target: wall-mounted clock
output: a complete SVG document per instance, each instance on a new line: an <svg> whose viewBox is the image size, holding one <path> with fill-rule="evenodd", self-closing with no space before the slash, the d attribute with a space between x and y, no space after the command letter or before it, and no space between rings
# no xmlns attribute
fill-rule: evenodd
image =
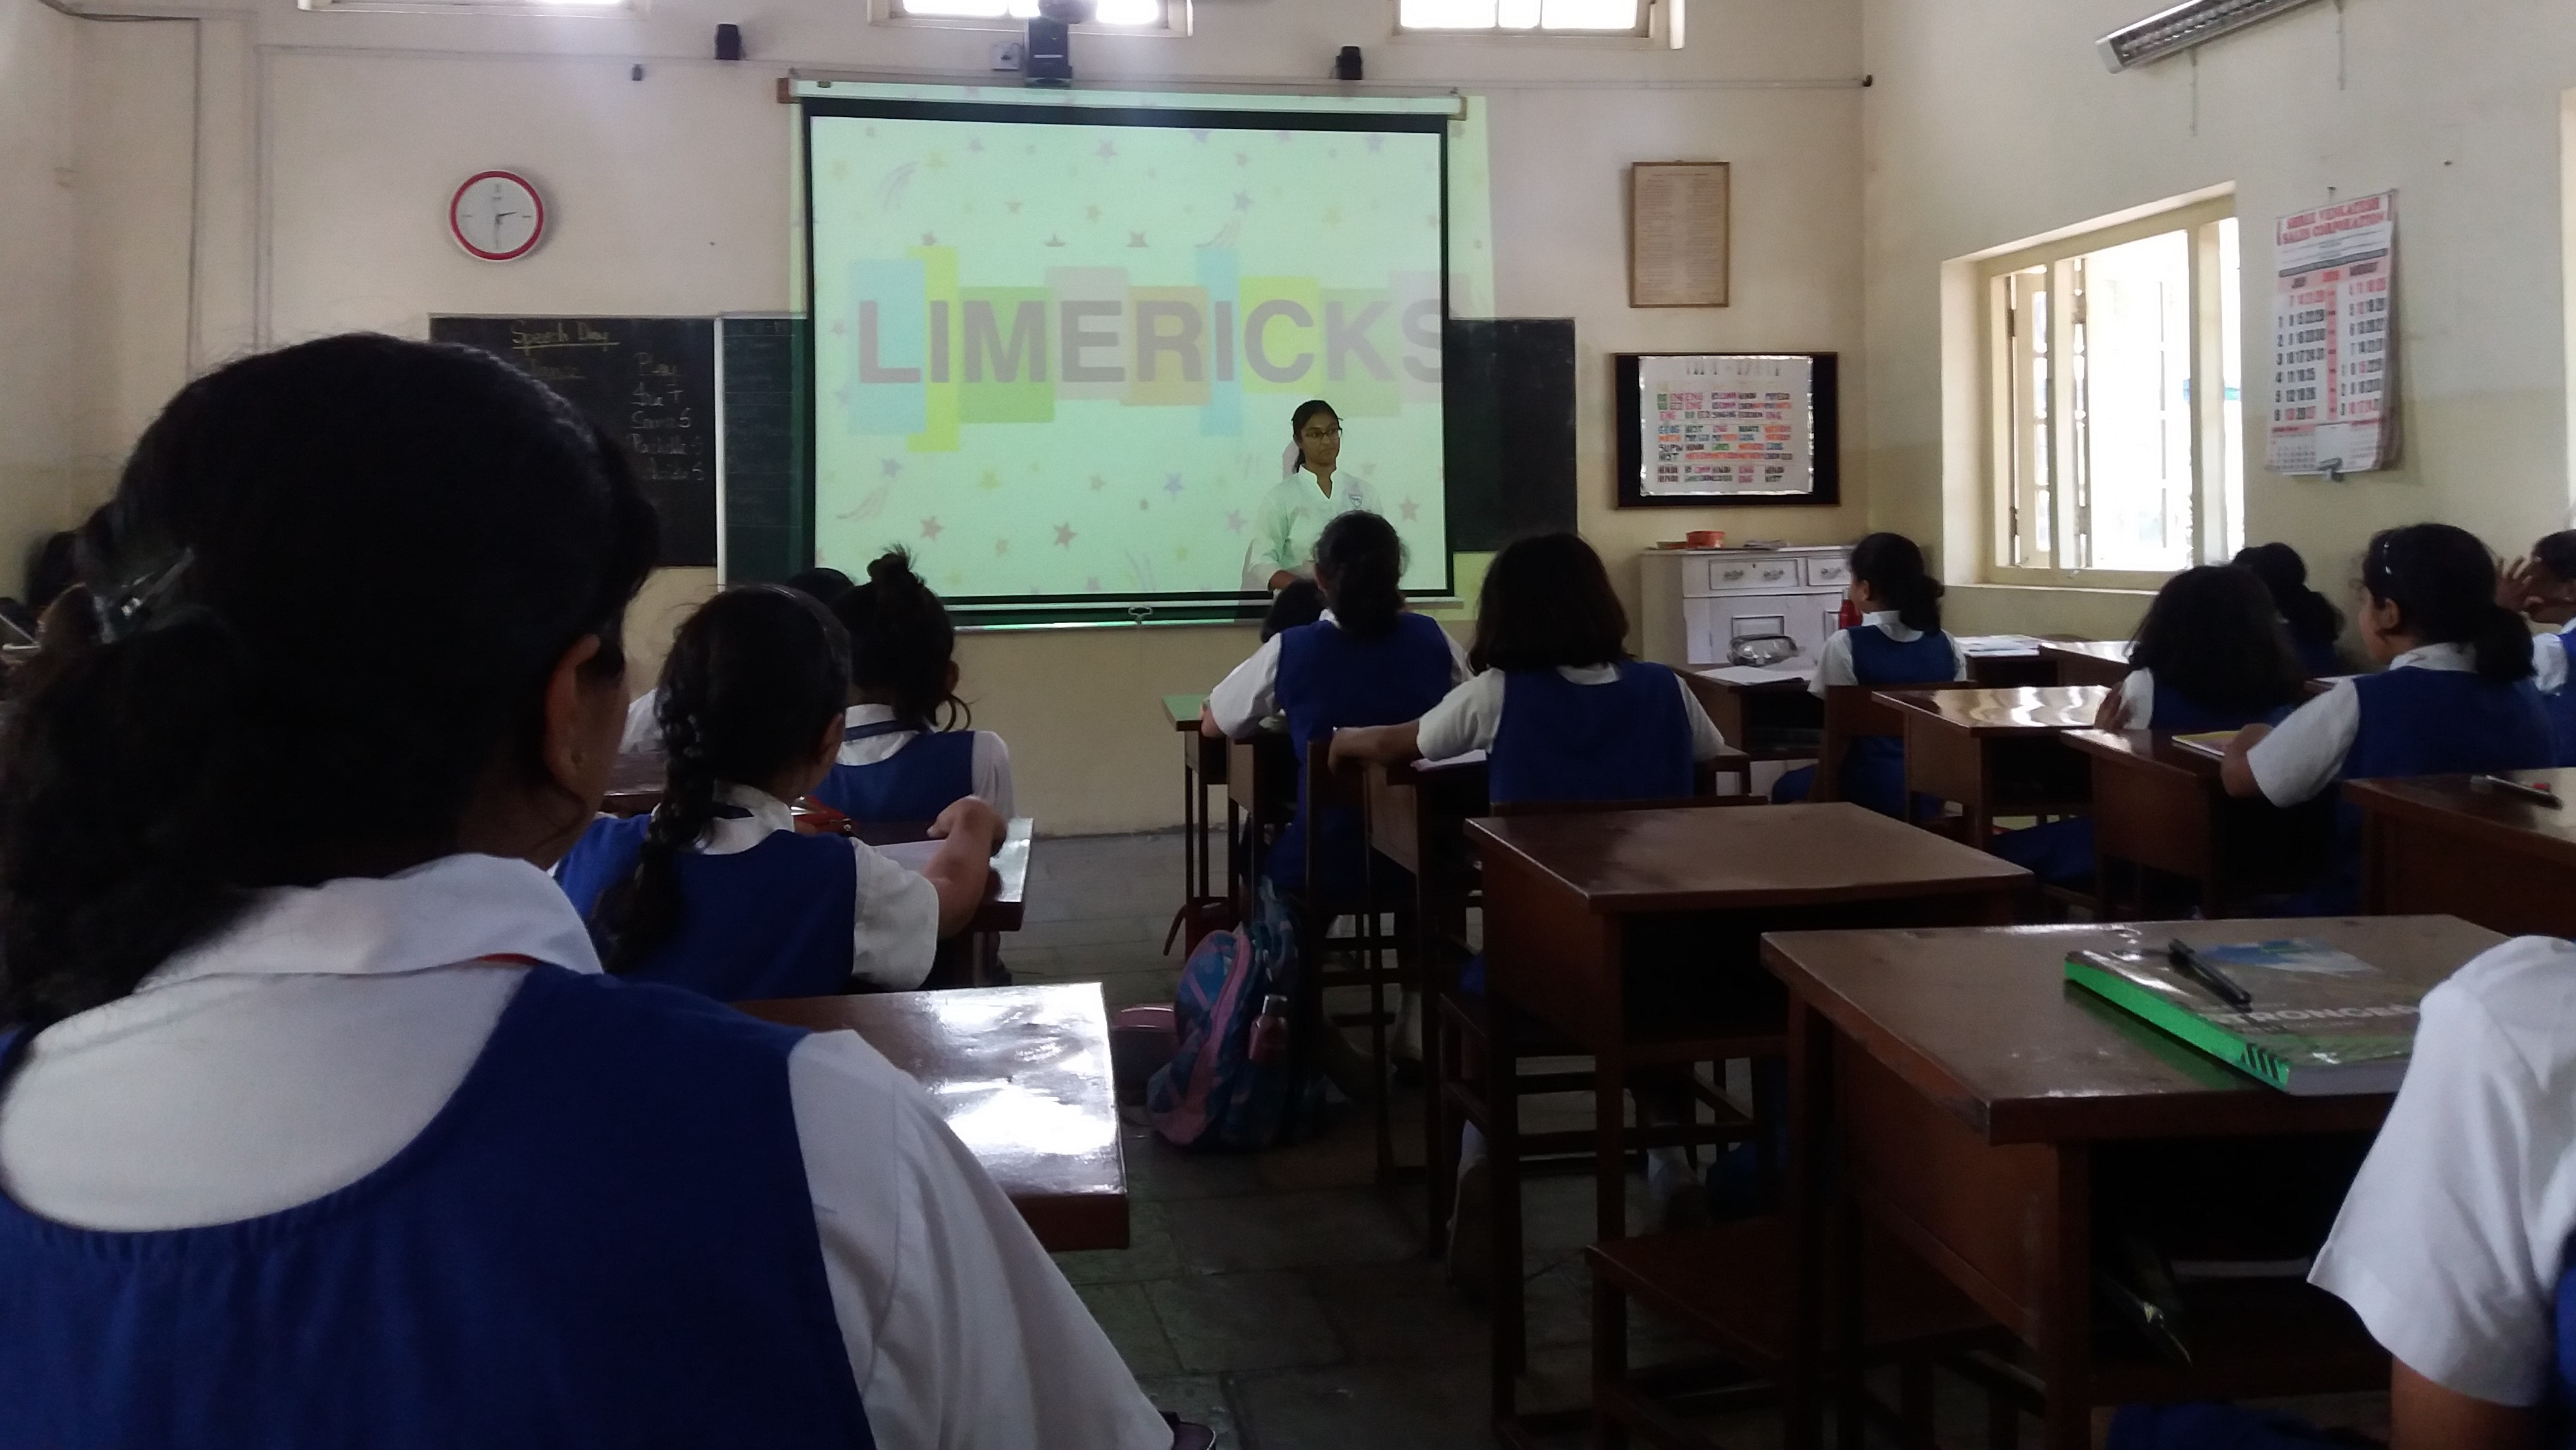
<svg viewBox="0 0 2576 1450"><path fill-rule="evenodd" d="M468 254L486 261L509 261L525 256L539 245L545 230L545 205L531 181L511 171L493 170L476 174L459 186L451 199L448 218L452 237Z"/></svg>

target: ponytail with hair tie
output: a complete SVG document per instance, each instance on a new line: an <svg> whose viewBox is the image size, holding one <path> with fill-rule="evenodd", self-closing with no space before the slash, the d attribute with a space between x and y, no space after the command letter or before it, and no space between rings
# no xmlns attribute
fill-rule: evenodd
<svg viewBox="0 0 2576 1450"><path fill-rule="evenodd" d="M2497 602L2496 558L2476 536L2453 525L2428 523L2381 531L2373 537L2363 556L2363 585L2373 600L2396 605L2397 631L2411 635L2421 644L2461 644L2471 649L2477 675L2492 683L2509 683L2533 676L2531 635L2521 616Z"/></svg>
<svg viewBox="0 0 2576 1450"><path fill-rule="evenodd" d="M919 576L907 551L897 546L867 564L868 581L842 594L831 607L850 638L850 685L893 710L895 718L927 731L967 728L972 724L971 708L953 692L950 677L956 631L943 603Z"/></svg>

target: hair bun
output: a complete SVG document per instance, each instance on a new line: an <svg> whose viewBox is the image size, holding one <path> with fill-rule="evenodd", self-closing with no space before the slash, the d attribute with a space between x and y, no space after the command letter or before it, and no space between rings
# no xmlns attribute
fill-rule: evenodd
<svg viewBox="0 0 2576 1450"><path fill-rule="evenodd" d="M908 551L899 547L891 549L868 564L866 571L871 584L886 586L899 586L919 589L927 587L914 568Z"/></svg>

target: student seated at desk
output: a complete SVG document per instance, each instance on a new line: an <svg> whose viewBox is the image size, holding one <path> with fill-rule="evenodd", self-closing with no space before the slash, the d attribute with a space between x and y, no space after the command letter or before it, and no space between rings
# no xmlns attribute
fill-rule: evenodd
<svg viewBox="0 0 2576 1450"><path fill-rule="evenodd" d="M599 819L556 870L565 892L593 929L609 973L682 987L725 1001L828 995L859 987L912 990L929 974L939 939L960 932L980 902L1001 821L983 802L967 796L946 809L930 829L944 844L917 875L862 842L835 835L798 833L791 806L835 767L848 669L846 639L831 614L804 594L775 586L745 585L718 594L681 626L664 670L661 723L668 748L664 799L649 816Z"/></svg>
<svg viewBox="0 0 2576 1450"><path fill-rule="evenodd" d="M2569 1444L2567 1410L2576 1398L2576 1124L2576 944L2527 936L2490 948L2424 997L2406 1079L2308 1277L2347 1303L2391 1358L2390 1450L2523 1450ZM2284 1418L2215 1405L2125 1408L2112 1424L2113 1450L2268 1450L2343 1443Z"/></svg>
<svg viewBox="0 0 2576 1450"><path fill-rule="evenodd" d="M1314 623L1321 617L1326 605L1321 589L1310 579L1292 578L1273 596L1260 628L1259 639L1264 643L1286 630Z"/></svg>
<svg viewBox="0 0 2576 1450"><path fill-rule="evenodd" d="M657 711L661 691L658 682L656 689L636 698L628 707L620 752L644 752L662 749L662 740ZM852 586L852 581L840 570L824 565L797 572L782 582L785 587L801 592L828 606Z"/></svg>
<svg viewBox="0 0 2576 1450"><path fill-rule="evenodd" d="M2556 532L2536 542L2529 556L2503 570L2498 597L2501 604L2550 629L2532 639L2534 683L2550 711L2558 749L2558 766L2576 766L2576 689L2570 689L2568 635L2576 630L2576 530Z"/></svg>
<svg viewBox="0 0 2576 1450"><path fill-rule="evenodd" d="M1941 627L1939 602L1945 587L1928 573L1920 547L1904 535L1882 532L1867 536L1853 549L1848 596L1862 612L1862 624L1836 633L1827 642L1810 688L1821 699L1830 687L1857 685L1880 687L1955 681L1968 678L1967 656ZM1905 818L1903 742L1896 737L1865 737L1851 741L1840 769L1840 798L1900 819ZM1804 801L1812 792L1817 766L1808 766L1783 774L1771 792L1774 802Z"/></svg>
<svg viewBox="0 0 2576 1450"><path fill-rule="evenodd" d="M1470 665L1481 672L1452 689L1420 721L1335 732L1332 759L1393 762L1489 751L1489 798L1494 802L1660 800L1691 796L1695 764L1717 758L1726 743L1686 685L1670 668L1629 658L1624 646L1629 623L1597 552L1575 533L1555 533L1516 540L1494 556L1482 583ZM1486 1145L1473 1123L1462 1125L1453 1263L1463 1270L1483 1263ZM1659 1147L1649 1152L1648 1180L1669 1226L1689 1226L1703 1215L1700 1190L1681 1148ZM1686 1092L1647 1089L1638 1094L1641 1120L1677 1122L1689 1111ZM1484 991L1482 954L1465 963L1459 986L1472 994Z"/></svg>
<svg viewBox="0 0 2576 1450"><path fill-rule="evenodd" d="M971 729L971 711L955 693L960 671L953 657L955 630L944 605L914 570L908 553L897 547L868 565L868 582L844 592L832 607L849 634L851 698L836 766L812 796L858 821L927 822L970 793L1007 820L1016 806L1009 751L997 733Z"/></svg>
<svg viewBox="0 0 2576 1450"><path fill-rule="evenodd" d="M2248 570L2232 566L2199 566L2173 576L2160 589L2135 635L2130 655L2131 671L2118 690L2105 699L2096 723L2102 728L2194 733L2234 730L2259 721L2276 721L2303 700L2305 678L2268 589Z"/></svg>
<svg viewBox="0 0 2576 1450"><path fill-rule="evenodd" d="M480 351L349 335L236 361L189 383L144 434L107 509L93 577L104 620L37 668L0 779L0 1062L0 1446L876 1445L882 1450L1020 1450L1039 1445L1164 1450L1174 1439L1061 1274L922 1089L852 1033L806 1033L758 1022L693 994L602 976L583 924L545 870L590 823L614 760L627 696L620 623L657 554L654 515L617 442L529 376Z"/></svg>
<svg viewBox="0 0 2576 1450"><path fill-rule="evenodd" d="M2519 617L2496 602L2498 568L2478 538L2449 524L2421 524L2379 532L2364 553L2360 631L2371 657L2389 667L2382 673L2337 680L2274 727L2250 724L2228 743L2221 776L2229 793L2286 807L2314 798L2346 779L2545 768L2557 757L2549 716L2533 683L2530 639ZM2302 904L2316 914L2341 914L2357 907L2360 847L2358 813L2347 805L2339 809L2343 835L2336 874Z"/></svg>
<svg viewBox="0 0 2576 1450"><path fill-rule="evenodd" d="M2275 609L2289 633L2294 655L2309 677L2327 678L2347 672L2336 648L2343 616L2325 596L2307 585L2307 566L2293 547L2280 541L2242 548L2230 563L2248 569L2263 581L2273 600Z"/></svg>
<svg viewBox="0 0 2576 1450"><path fill-rule="evenodd" d="M1462 651L1434 619L1407 610L1400 586L1405 557L1402 542L1390 524L1375 513L1353 510L1327 523L1315 548L1315 577L1328 606L1315 623L1284 631L1265 643L1215 687L1206 701L1203 732L1231 739L1251 739L1273 713L1284 716L1300 777L1309 745L1343 728L1415 721L1469 673ZM1284 890L1314 889L1332 896L1358 891L1366 846L1357 812L1335 808L1322 821L1308 822L1300 810L1267 851L1266 874ZM1308 883L1306 838L1317 832L1317 856L1330 874L1327 880Z"/></svg>

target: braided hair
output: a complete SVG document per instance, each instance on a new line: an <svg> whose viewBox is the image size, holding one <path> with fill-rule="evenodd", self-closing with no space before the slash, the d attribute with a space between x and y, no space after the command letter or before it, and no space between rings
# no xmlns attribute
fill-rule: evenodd
<svg viewBox="0 0 2576 1450"><path fill-rule="evenodd" d="M894 547L868 565L868 581L839 595L832 610L849 634L849 681L858 691L892 707L895 718L928 730L948 730L971 725L971 709L954 693L951 673L956 632L943 603L918 575L906 550Z"/></svg>
<svg viewBox="0 0 2576 1450"><path fill-rule="evenodd" d="M81 532L95 612L53 620L0 753L0 1019L36 1028L124 996L165 959L230 924L261 889L394 873L455 851L468 808L493 781L560 795L566 831L597 807L565 790L545 763L548 682L575 648L596 639L583 674L613 689L624 674L621 617L657 554L655 518L617 444L541 384L484 352L349 334L243 359L188 383L141 436L111 501ZM56 615L85 603L75 588Z"/></svg>
<svg viewBox="0 0 2576 1450"><path fill-rule="evenodd" d="M718 593L682 624L667 658L657 710L667 759L665 792L648 824L634 873L603 892L591 919L607 972L631 972L678 933L683 909L678 860L717 819L724 784L761 785L811 757L822 732L841 717L848 688L848 636L828 610L806 593L776 585L744 585Z"/></svg>

